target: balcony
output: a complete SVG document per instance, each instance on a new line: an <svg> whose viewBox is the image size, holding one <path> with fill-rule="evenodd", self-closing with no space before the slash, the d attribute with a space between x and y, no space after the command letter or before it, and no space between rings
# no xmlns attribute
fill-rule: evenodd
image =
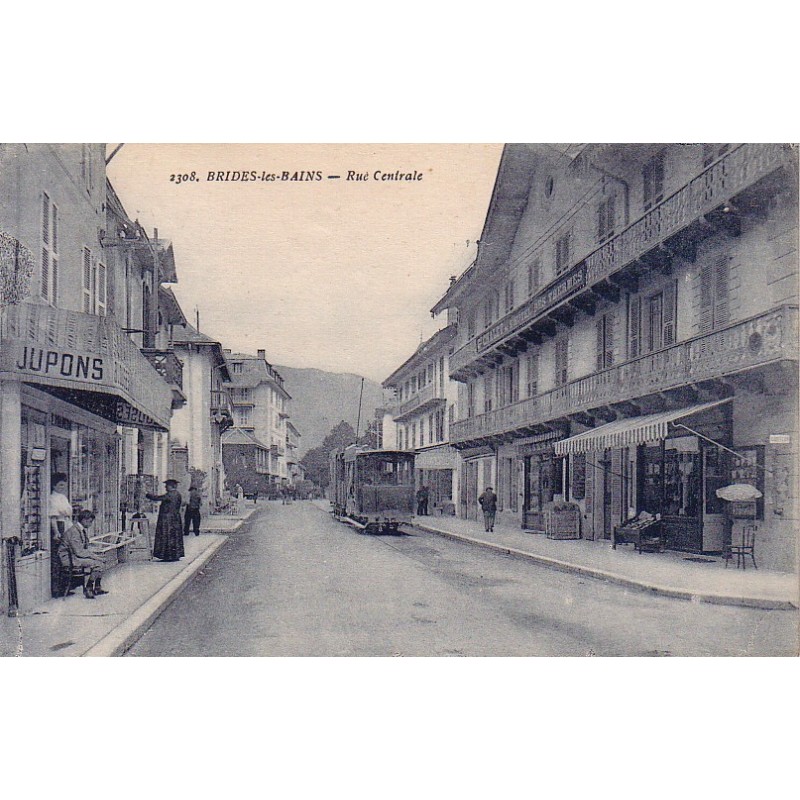
<svg viewBox="0 0 800 800"><path fill-rule="evenodd" d="M231 401L229 392L226 390L212 390L210 394L210 410L212 421L220 427L221 432L234 425L233 414L233 407Z"/></svg>
<svg viewBox="0 0 800 800"><path fill-rule="evenodd" d="M446 403L446 399L439 390L438 384L434 383L429 383L407 400L394 406L394 420L399 423L414 414L423 412L435 407Z"/></svg>
<svg viewBox="0 0 800 800"><path fill-rule="evenodd" d="M149 348L144 348L140 351L170 387L173 393L172 404L173 409L182 407L186 401L183 391L183 364L172 350L160 350Z"/></svg>
<svg viewBox="0 0 800 800"><path fill-rule="evenodd" d="M620 407L648 397L663 401L662 393L684 388L693 393L700 385L770 364L798 358L798 310L796 306L785 306L573 381L550 391L483 415L457 421L450 426L450 443L466 445L483 439L524 436L534 432L537 426L574 417L583 422L582 416L593 414L605 420L613 419Z"/></svg>
<svg viewBox="0 0 800 800"><path fill-rule="evenodd" d="M575 264L525 303L498 321L450 358L450 371L453 378L462 381L491 367L494 361L525 351L528 342L540 343L543 335L554 336L557 323L572 324L577 313L584 310L592 313L598 298L618 299L621 285L633 285L640 276L653 269L670 270L674 253L694 261L697 243L720 229L736 235L740 228L740 214L758 206L758 198L746 196L746 191L788 162L782 144L742 144L715 162L688 183Z"/></svg>

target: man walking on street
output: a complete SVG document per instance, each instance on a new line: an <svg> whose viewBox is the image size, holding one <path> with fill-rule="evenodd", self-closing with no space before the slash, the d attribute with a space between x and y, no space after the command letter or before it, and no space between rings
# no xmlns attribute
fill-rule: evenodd
<svg viewBox="0 0 800 800"><path fill-rule="evenodd" d="M193 527L195 536L199 536L200 523L201 517L201 509L202 499L198 487L192 486L189 490L189 495L184 516L184 536L188 536L190 532L190 527Z"/></svg>
<svg viewBox="0 0 800 800"><path fill-rule="evenodd" d="M497 505L497 498L491 486L487 486L483 493L478 499L478 501L483 511L485 527L485 532L492 532L495 520Z"/></svg>

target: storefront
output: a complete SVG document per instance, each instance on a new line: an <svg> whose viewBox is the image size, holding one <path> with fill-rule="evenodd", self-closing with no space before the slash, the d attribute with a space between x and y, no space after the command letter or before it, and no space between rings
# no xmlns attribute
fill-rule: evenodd
<svg viewBox="0 0 800 800"><path fill-rule="evenodd" d="M730 533L726 526L726 502L717 498L716 491L731 481L732 397L672 411L615 421L556 443L555 453L569 458L568 474L572 485L582 484L585 498L571 498L581 506L585 522L583 538L612 539L613 528L643 511L662 520L668 548L695 553L720 553Z"/></svg>
<svg viewBox="0 0 800 800"><path fill-rule="evenodd" d="M564 458L555 454L554 444L565 436L560 430L538 435L516 446L517 457L523 461L522 527L527 530L544 531L544 513L548 505L557 499L563 499L564 493L563 473L564 467Z"/></svg>
<svg viewBox="0 0 800 800"><path fill-rule="evenodd" d="M417 487L426 486L429 492L429 513L433 514L454 515L456 511L454 500L457 496L458 466L460 462L458 451L448 445L418 450L416 455L415 466Z"/></svg>
<svg viewBox="0 0 800 800"><path fill-rule="evenodd" d="M459 496L459 514L462 518L475 520L479 519L479 510L478 497L487 486L496 486L496 465L497 461L495 449L490 446L481 446L460 450L462 459Z"/></svg>
<svg viewBox="0 0 800 800"><path fill-rule="evenodd" d="M56 566L51 541L48 505L52 474L61 473L67 476L68 495L74 512L86 508L97 514L93 530L96 534L121 531L122 434L119 426L126 425L153 431L168 429L171 401L170 389L113 319L23 303L5 310L0 333L0 479L3 489L0 499L0 530L3 540L2 607L26 610L49 598Z"/></svg>

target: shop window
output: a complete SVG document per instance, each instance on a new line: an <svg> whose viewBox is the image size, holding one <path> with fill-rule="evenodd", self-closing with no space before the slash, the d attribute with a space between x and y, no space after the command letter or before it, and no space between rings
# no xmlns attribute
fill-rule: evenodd
<svg viewBox="0 0 800 800"><path fill-rule="evenodd" d="M748 504L733 504L737 507L731 509L734 513L743 517L753 516L757 520L764 520L764 446L752 446L743 448L735 448L739 456L731 456L730 477L730 483L738 483L752 485L762 493L762 497Z"/></svg>
<svg viewBox="0 0 800 800"><path fill-rule="evenodd" d="M681 437L665 441L663 470L664 474L663 502L662 511L667 516L698 518L700 514L700 496L701 488L699 447L696 437Z"/></svg>

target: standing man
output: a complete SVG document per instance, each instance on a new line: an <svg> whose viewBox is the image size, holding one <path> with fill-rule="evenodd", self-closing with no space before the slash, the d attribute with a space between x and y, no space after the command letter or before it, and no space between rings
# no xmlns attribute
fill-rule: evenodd
<svg viewBox="0 0 800 800"><path fill-rule="evenodd" d="M428 514L429 491L426 485L422 485L417 493L417 516L427 516Z"/></svg>
<svg viewBox="0 0 800 800"><path fill-rule="evenodd" d="M190 532L190 526L193 527L195 536L199 536L202 500L199 488L196 486L191 486L189 490L189 495L184 516L184 536L188 536Z"/></svg>
<svg viewBox="0 0 800 800"><path fill-rule="evenodd" d="M478 499L478 501L483 511L485 527L485 532L492 532L495 520L497 505L497 497L491 486L487 486L483 493Z"/></svg>

